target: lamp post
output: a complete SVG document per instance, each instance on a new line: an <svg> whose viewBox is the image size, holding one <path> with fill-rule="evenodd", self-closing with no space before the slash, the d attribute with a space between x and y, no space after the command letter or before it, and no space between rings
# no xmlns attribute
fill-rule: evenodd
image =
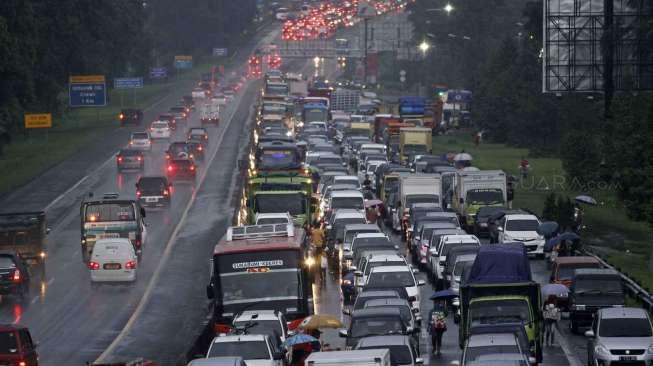
<svg viewBox="0 0 653 366"><path fill-rule="evenodd" d="M448 16L455 8L449 3L447 3L444 7L440 8L434 8L426 9L427 12L445 12Z"/></svg>

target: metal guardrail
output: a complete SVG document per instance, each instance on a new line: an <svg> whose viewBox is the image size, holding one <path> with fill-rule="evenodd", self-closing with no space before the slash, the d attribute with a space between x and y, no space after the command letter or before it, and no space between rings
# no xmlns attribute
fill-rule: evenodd
<svg viewBox="0 0 653 366"><path fill-rule="evenodd" d="M590 250L585 249L583 253L596 258L604 267L615 270L619 272L622 278L627 294L641 302L644 308L649 312L653 311L653 296L645 289L636 282L636 281L620 271L618 269L611 265L601 257Z"/></svg>

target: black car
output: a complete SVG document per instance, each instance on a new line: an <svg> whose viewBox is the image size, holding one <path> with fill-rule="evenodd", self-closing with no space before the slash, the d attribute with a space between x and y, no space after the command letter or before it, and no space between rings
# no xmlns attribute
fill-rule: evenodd
<svg viewBox="0 0 653 366"><path fill-rule="evenodd" d="M188 108L184 106L174 106L169 109L169 113L173 115L177 120L182 120L187 121L189 112Z"/></svg>
<svg viewBox="0 0 653 366"><path fill-rule="evenodd" d="M204 159L205 152L205 148L203 144L195 140L188 140L187 143L186 142L189 151L192 155L194 159L201 161Z"/></svg>
<svg viewBox="0 0 653 366"><path fill-rule="evenodd" d="M29 290L29 286L30 276L26 262L18 253L9 251L2 251L0 254L0 294L5 295L12 294L16 294L23 298Z"/></svg>
<svg viewBox="0 0 653 366"><path fill-rule="evenodd" d="M195 164L192 160L188 159L170 159L167 164L166 169L166 174L169 179L180 179L195 180L196 174L197 169Z"/></svg>
<svg viewBox="0 0 653 366"><path fill-rule="evenodd" d="M354 310L351 315L351 320L349 329L341 329L339 335L346 338L346 346L350 348L355 346L359 340L365 337L396 334L407 335L412 335L416 330L404 321L398 308L389 308L381 307L379 308L370 308Z"/></svg>
<svg viewBox="0 0 653 366"><path fill-rule="evenodd" d="M610 269L581 268L583 269L575 269L569 295L570 313L569 317L570 321L570 328L573 333L578 333L578 328L590 326L598 309L609 307L623 307L625 304L625 295L621 277L618 271Z"/></svg>
<svg viewBox="0 0 653 366"><path fill-rule="evenodd" d="M476 215L476 219L474 220L474 224L473 228L474 234L478 237L485 236L490 237L489 223L490 217L496 213L508 210L506 207L500 206L484 206L479 209Z"/></svg>
<svg viewBox="0 0 653 366"><path fill-rule="evenodd" d="M171 142L168 148L165 152L166 156L166 160L169 160L179 158L194 159L193 153L187 142L182 141Z"/></svg>
<svg viewBox="0 0 653 366"><path fill-rule="evenodd" d="M164 121L168 122L170 129L174 131L175 129L176 131L176 119L174 115L170 113L166 113L166 114L159 115L158 120Z"/></svg>
<svg viewBox="0 0 653 366"><path fill-rule="evenodd" d="M128 108L130 109L122 109L118 117L121 127L128 123L135 124L140 124L143 119L143 112L139 109Z"/></svg>
<svg viewBox="0 0 653 366"><path fill-rule="evenodd" d="M137 190L136 195L142 206L169 206L170 204L172 192L172 185L165 176L144 176L139 178L135 185Z"/></svg>
<svg viewBox="0 0 653 366"><path fill-rule="evenodd" d="M121 171L125 169L133 169L144 170L144 161L145 161L143 152L141 151L130 149L121 149L116 156L116 162L118 171Z"/></svg>

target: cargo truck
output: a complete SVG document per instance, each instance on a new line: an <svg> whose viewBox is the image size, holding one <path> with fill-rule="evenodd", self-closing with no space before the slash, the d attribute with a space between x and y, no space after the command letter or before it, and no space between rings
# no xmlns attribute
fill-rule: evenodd
<svg viewBox="0 0 653 366"><path fill-rule="evenodd" d="M452 205L454 210L459 216L462 224L465 228L469 229L474 226L475 218L478 211L481 207L494 206L505 206L506 200L506 176L504 172L499 170L487 170L483 171L458 171L455 178L453 190Z"/></svg>
<svg viewBox="0 0 653 366"><path fill-rule="evenodd" d="M474 329L494 325L522 325L528 338L529 352L538 362L542 362L543 322L541 311L541 290L539 284L532 280L529 261L525 247L520 244L499 244L487 246L481 246L472 266L467 280L460 290L460 307L459 346L463 349L467 339Z"/></svg>
<svg viewBox="0 0 653 366"><path fill-rule="evenodd" d="M399 184L400 202L398 207L393 210L393 225L396 230L400 230L405 233L407 232L407 226L410 218L409 213L410 206L414 203L419 202L432 202L440 205L441 197L441 176L434 174L424 174L420 175L399 176Z"/></svg>
<svg viewBox="0 0 653 366"><path fill-rule="evenodd" d="M432 135L430 129L421 127L404 127L400 129L400 141L399 145L400 159L403 162L407 162L415 155L431 154L432 148Z"/></svg>
<svg viewBox="0 0 653 366"><path fill-rule="evenodd" d="M426 106L425 98L418 96L405 96L399 98L399 114L405 123L411 123L417 126L424 127L424 117Z"/></svg>
<svg viewBox="0 0 653 366"><path fill-rule="evenodd" d="M0 250L4 250L17 252L25 259L38 261L43 261L46 255L45 248L45 241L48 231L45 212L39 212L22 212L4 213L0 214Z"/></svg>

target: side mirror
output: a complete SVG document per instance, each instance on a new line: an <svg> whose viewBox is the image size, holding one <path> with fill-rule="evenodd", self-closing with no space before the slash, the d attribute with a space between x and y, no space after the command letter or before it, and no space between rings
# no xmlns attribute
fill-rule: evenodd
<svg viewBox="0 0 653 366"><path fill-rule="evenodd" d="M208 299L213 299L215 296L214 292L213 287L212 285L207 285L206 288L206 294Z"/></svg>
<svg viewBox="0 0 653 366"><path fill-rule="evenodd" d="M355 270L357 271L354 271L354 276L358 277L362 277L363 276L363 272L359 270Z"/></svg>
<svg viewBox="0 0 653 366"><path fill-rule="evenodd" d="M419 357L415 359L414 362L414 363L419 365L424 364L424 359Z"/></svg>
<svg viewBox="0 0 653 366"><path fill-rule="evenodd" d="M406 332L409 334L411 334L415 332L417 330L414 327L410 326L409 325L406 329Z"/></svg>
<svg viewBox="0 0 653 366"><path fill-rule="evenodd" d="M47 227L46 230L46 235L50 233L51 232L51 228L49 227Z"/></svg>
<svg viewBox="0 0 653 366"><path fill-rule="evenodd" d="M528 362L532 365L536 365L537 363L537 362L536 358L535 358L531 356L532 357L528 357Z"/></svg>
<svg viewBox="0 0 653 366"><path fill-rule="evenodd" d="M420 241L421 240L421 236L415 236L414 238L416 241Z"/></svg>
<svg viewBox="0 0 653 366"><path fill-rule="evenodd" d="M351 310L348 308L343 308L342 311L343 314L349 316L351 315Z"/></svg>
<svg viewBox="0 0 653 366"><path fill-rule="evenodd" d="M397 245L394 246L395 250L399 251L397 250L399 250L399 246Z"/></svg>
<svg viewBox="0 0 653 366"><path fill-rule="evenodd" d="M426 281L424 280L418 280L417 282L417 286L424 286L426 283Z"/></svg>
<svg viewBox="0 0 653 366"><path fill-rule="evenodd" d="M341 329L338 331L339 337L345 338L348 337L348 330L346 329Z"/></svg>
<svg viewBox="0 0 653 366"><path fill-rule="evenodd" d="M505 231L503 229L503 227L499 226L498 228L497 226L497 231L501 232Z"/></svg>
<svg viewBox="0 0 653 366"><path fill-rule="evenodd" d="M416 268L413 268L412 270L413 274L418 274L419 272L420 271Z"/></svg>
<svg viewBox="0 0 653 366"><path fill-rule="evenodd" d="M439 256L438 253L437 248L430 248L429 251L430 255L433 256Z"/></svg>
<svg viewBox="0 0 653 366"><path fill-rule="evenodd" d="M594 330L588 330L584 333L585 337L590 338L594 338L595 336L594 332L592 331Z"/></svg>

